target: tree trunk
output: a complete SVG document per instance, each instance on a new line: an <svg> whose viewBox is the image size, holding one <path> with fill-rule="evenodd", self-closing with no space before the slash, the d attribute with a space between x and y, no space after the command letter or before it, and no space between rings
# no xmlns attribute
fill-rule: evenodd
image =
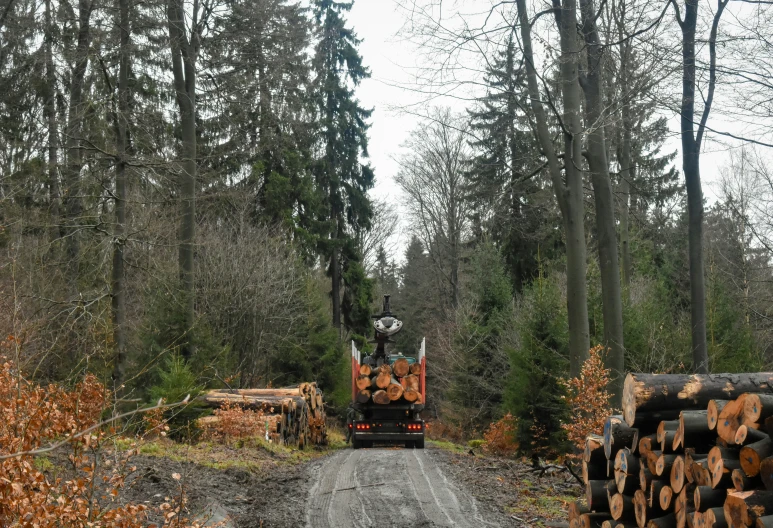
<svg viewBox="0 0 773 528"><path fill-rule="evenodd" d="M556 14L561 30L562 59L561 68L564 113L562 117L567 130L564 135L565 153L565 182L548 127L547 115L541 101L531 41L531 28L525 0L517 0L517 5L526 66L528 90L539 142L548 163L548 169L564 223L567 259L567 303L569 326L570 376L579 377L582 364L589 356L589 326L587 306L585 233L583 216L584 210L581 165L581 143L580 100L578 80L576 33L576 8L574 0L568 0L563 8Z"/></svg>
<svg viewBox="0 0 773 528"><path fill-rule="evenodd" d="M185 14L181 0L169 0L167 15L172 57L172 69L177 102L179 110L182 135L182 169L180 177L180 196L182 204L178 263L184 302L185 339L183 349L183 356L190 359L195 353L195 340L192 333L195 322L194 245L195 241L195 195L197 171L196 114L196 63L199 45L198 28L198 12L192 12L190 40L186 36Z"/></svg>
<svg viewBox="0 0 773 528"><path fill-rule="evenodd" d="M79 0L78 16L79 20L75 60L70 87L70 99L67 123L66 156L64 204L66 218L66 242L67 274L71 296L77 299L80 265L80 236L78 232L82 207L80 176L82 165L82 154L81 139L84 110L83 99L83 86L88 63L90 43L90 18L93 6L90 0Z"/></svg>
<svg viewBox="0 0 773 528"><path fill-rule="evenodd" d="M331 294L332 296L333 320L333 325L337 332L340 339L342 330L341 325L341 309L340 286L340 272L338 256L338 249L334 247L330 259L330 269L332 284Z"/></svg>
<svg viewBox="0 0 773 528"><path fill-rule="evenodd" d="M622 282L627 292L632 276L632 263L630 245L630 221L631 185L634 175L632 148L632 131L633 123L629 82L629 64L632 48L630 39L626 38L624 23L625 17L625 3L618 5L622 11L616 19L618 27L618 38L620 42L620 61L618 81L621 93L621 115L622 139L618 147L618 156L620 175L620 249L622 260Z"/></svg>
<svg viewBox="0 0 773 528"><path fill-rule="evenodd" d="M45 45L45 55L46 97L44 110L48 128L48 175L49 197L50 206L49 210L51 222L50 238L52 242L64 236L61 223L60 212L61 193L59 184L58 165L58 125L56 113L56 74L53 59L53 30L51 8L51 0L45 0L45 22L46 26Z"/></svg>
<svg viewBox="0 0 773 528"><path fill-rule="evenodd" d="M623 331L622 301L615 215L615 203L610 180L602 111L603 100L602 89L602 52L595 19L596 15L593 0L580 0L584 33L587 50L588 71L583 83L585 98L585 122L587 130L587 157L594 193L599 262L601 276L604 331L604 345L610 349L605 358L605 367L610 370L609 388L612 407L619 407L622 399L623 380L625 375Z"/></svg>
<svg viewBox="0 0 773 528"><path fill-rule="evenodd" d="M113 380L116 393L120 394L121 386L124 380L124 371L126 356L126 328L124 252L126 227L127 176L126 171L128 152L128 135L127 124L129 117L129 90L128 86L130 57L130 38L131 34L129 14L129 0L119 0L120 58L118 85L117 148L118 160L116 166L115 205L115 224L113 242L112 295L113 334L115 350Z"/></svg>
<svg viewBox="0 0 773 528"><path fill-rule="evenodd" d="M716 39L719 21L728 0L719 0L717 9L714 15L709 44L710 58L708 91L696 136L695 126L696 58L695 50L696 30L699 0L685 0L684 20L679 19L678 3L673 4L677 12L677 18L682 30L682 50L683 66L682 97L680 114L683 169L685 179L688 202L688 226L691 303L691 322L693 370L699 373L707 373L709 368L706 334L706 309L702 230L703 224L703 200L700 173L700 155L701 143L709 113L711 108L716 81Z"/></svg>

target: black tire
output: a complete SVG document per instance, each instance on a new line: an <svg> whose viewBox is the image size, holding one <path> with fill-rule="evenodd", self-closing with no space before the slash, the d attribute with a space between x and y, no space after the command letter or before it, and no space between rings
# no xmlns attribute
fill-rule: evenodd
<svg viewBox="0 0 773 528"><path fill-rule="evenodd" d="M367 440L369 441L364 441L362 442L362 446L365 448L372 448L373 446L373 441L371 440Z"/></svg>
<svg viewBox="0 0 773 528"><path fill-rule="evenodd" d="M414 442L416 450L417 449L424 449L425 445L425 441L424 438L421 439Z"/></svg>
<svg viewBox="0 0 773 528"><path fill-rule="evenodd" d="M361 441L354 439L356 440L352 440L352 448L355 449L359 449L363 446L362 445Z"/></svg>
<svg viewBox="0 0 773 528"><path fill-rule="evenodd" d="M406 448L411 449L415 447L415 442L413 441L405 441L404 445L405 447Z"/></svg>

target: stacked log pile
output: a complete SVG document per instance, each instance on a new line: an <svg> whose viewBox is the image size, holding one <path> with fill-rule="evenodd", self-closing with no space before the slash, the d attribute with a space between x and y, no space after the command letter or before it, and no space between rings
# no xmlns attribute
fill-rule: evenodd
<svg viewBox="0 0 773 528"><path fill-rule="evenodd" d="M671 528L748 527L773 528L773 373L678 375L628 374L625 382L622 415L608 417L602 436L588 436L582 456L582 476L586 491L586 500L569 506L570 528Z"/></svg>
<svg viewBox="0 0 773 528"><path fill-rule="evenodd" d="M356 402L361 403L366 403L370 401L382 405L388 405L392 402L400 401L418 404L423 403L420 391L420 379L421 367L418 363L410 364L406 358L400 358L391 365L385 364L373 369L368 365L364 364L360 366L360 373L355 382L357 389Z"/></svg>
<svg viewBox="0 0 773 528"><path fill-rule="evenodd" d="M298 387L259 389L222 389L210 390L198 398L211 408L221 408L226 404L252 410L260 411L261 415L260 426L256 427L255 437L266 433L264 423L268 424L268 433L270 438L285 445L296 445L302 449L308 445L323 445L327 444L326 422L323 395L315 383L302 383ZM217 421L217 416L204 417L203 422L211 428Z"/></svg>

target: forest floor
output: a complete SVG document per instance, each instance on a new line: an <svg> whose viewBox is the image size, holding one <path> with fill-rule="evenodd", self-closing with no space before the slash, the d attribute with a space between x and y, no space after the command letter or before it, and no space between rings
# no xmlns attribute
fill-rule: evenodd
<svg viewBox="0 0 773 528"><path fill-rule="evenodd" d="M581 494L581 489L568 473L559 471L536 472L523 461L483 455L466 447L443 442L429 442L426 450L408 450L401 448L349 449L337 438L329 448L298 451L254 441L235 446L205 443L189 446L164 440L145 443L130 461L136 469L121 493L120 502L144 503L153 511L164 502L185 495L187 516L230 528L278 528L358 526L409 526L426 527L451 526L560 526L566 519L566 504ZM66 461L55 456L49 461L52 467L65 467ZM157 522L161 519L156 512L149 520Z"/></svg>

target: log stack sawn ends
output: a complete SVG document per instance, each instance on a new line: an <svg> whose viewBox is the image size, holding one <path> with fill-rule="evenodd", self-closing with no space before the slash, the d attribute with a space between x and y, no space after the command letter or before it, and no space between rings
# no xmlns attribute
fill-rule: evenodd
<svg viewBox="0 0 773 528"><path fill-rule="evenodd" d="M585 526L659 528L750 527L773 528L773 411L773 373L748 373L744 374L683 375L629 374L624 383L622 415L610 416L604 425L603 436L588 436L583 456L582 477L586 485L586 505L576 503L569 508L570 528Z"/></svg>
<svg viewBox="0 0 773 528"><path fill-rule="evenodd" d="M311 383L301 383L298 387L258 389L215 389L206 392L197 398L208 407L215 408L228 404L259 411L266 416L266 422L269 426L268 437L287 445L294 445L302 449L309 445L327 445L326 416L323 395L315 383ZM218 420L216 415L202 418L202 425L213 427ZM372 397L368 389L359 390L358 397ZM256 431L256 436L265 434L266 430Z"/></svg>

